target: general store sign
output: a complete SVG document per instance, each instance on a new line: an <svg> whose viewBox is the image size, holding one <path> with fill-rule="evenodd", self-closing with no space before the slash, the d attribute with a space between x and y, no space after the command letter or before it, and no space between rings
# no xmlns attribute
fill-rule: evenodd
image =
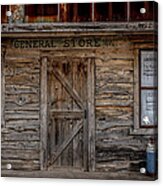
<svg viewBox="0 0 163 186"><path fill-rule="evenodd" d="M95 48L103 46L113 46L115 47L121 44L115 40L106 38L100 38L94 37L84 38L80 37L78 38L58 38L40 39L14 39L12 42L12 46L15 48L27 49L30 48L59 48L57 47L70 48L78 47L81 48Z"/></svg>

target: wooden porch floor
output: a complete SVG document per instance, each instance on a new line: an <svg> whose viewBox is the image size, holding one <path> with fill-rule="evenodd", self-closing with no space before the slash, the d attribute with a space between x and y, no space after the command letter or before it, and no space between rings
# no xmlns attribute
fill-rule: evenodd
<svg viewBox="0 0 163 186"><path fill-rule="evenodd" d="M138 173L139 172L126 172L122 173L114 172L83 172L79 170L66 170L56 169L58 170L48 171L29 171L31 172L25 171L20 171L2 170L1 172L1 176L4 177L17 177L36 178L56 178L75 179L89 179L114 180L133 180L152 181L157 180L157 177L153 177Z"/></svg>

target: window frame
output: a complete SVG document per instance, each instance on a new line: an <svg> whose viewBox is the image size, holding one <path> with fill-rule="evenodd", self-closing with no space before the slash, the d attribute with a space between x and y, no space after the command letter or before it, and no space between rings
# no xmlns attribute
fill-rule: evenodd
<svg viewBox="0 0 163 186"><path fill-rule="evenodd" d="M133 118L134 120L133 127L130 131L130 134L137 135L153 135L157 133L158 127L158 122L156 126L145 127L141 126L140 122L141 118L141 51L156 51L157 53L157 50L153 48L142 48L140 49L135 49L134 53L135 57L134 64L134 114ZM157 84L157 89L154 88L154 90L158 90L158 86ZM157 98L157 103L158 101L158 96ZM158 64L156 60L157 66ZM158 110L157 111L158 113Z"/></svg>

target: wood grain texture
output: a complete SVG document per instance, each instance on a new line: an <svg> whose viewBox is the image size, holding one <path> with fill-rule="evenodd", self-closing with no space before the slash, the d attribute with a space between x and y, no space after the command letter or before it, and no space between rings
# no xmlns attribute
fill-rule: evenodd
<svg viewBox="0 0 163 186"><path fill-rule="evenodd" d="M94 108L95 104L94 96L95 90L95 69L94 62L95 64L94 58L88 61L88 80L87 84L88 88L88 122L88 157L89 171L95 171L95 162L96 164L95 155L95 106Z"/></svg>
<svg viewBox="0 0 163 186"><path fill-rule="evenodd" d="M140 167L145 166L145 151L148 138L138 137L134 137L130 135L130 130L133 126L134 111L133 109L135 96L134 89L134 75L136 69L134 69L135 63L135 56L133 46L128 42L124 43L120 41L118 43L114 43L114 45L107 50L101 50L97 51L96 68L96 81L95 94L96 116L96 171L110 171L121 172L129 170L139 171Z"/></svg>
<svg viewBox="0 0 163 186"><path fill-rule="evenodd" d="M40 165L41 170L46 169L47 169L47 150L47 121L48 123L47 114L47 100L48 102L47 95L47 61L47 57L45 57L41 59L41 92L41 101L40 105L41 113L40 122L41 120L40 127L40 147L41 145L40 154Z"/></svg>
<svg viewBox="0 0 163 186"><path fill-rule="evenodd" d="M40 91L39 93L40 73L40 68L38 58L38 51L20 50L13 50L12 51L10 47L6 47L5 60L5 64L3 61L3 71L5 82L4 84L5 90L3 97L5 109L3 116L4 116L6 125L4 129L3 127L1 132L2 136L2 168L7 169L6 165L11 163L13 170L38 170L40 165L39 161L40 145L40 124L39 120L40 110L39 99Z"/></svg>
<svg viewBox="0 0 163 186"><path fill-rule="evenodd" d="M3 97L4 105L2 105L4 111L5 127L2 127L2 169L7 170L7 164L12 164L13 170L22 171L19 175L33 176L37 176L79 178L106 178L124 175L132 175L133 178L142 178L138 172L140 168L145 166L146 145L150 136L147 136L142 133L137 134L131 133L134 122L134 116L139 114L134 109L134 102L137 102L138 93L135 88L139 84L134 84L138 82L137 70L138 52L139 48L147 47L152 48L154 45L149 36L148 39L149 43L145 43L145 38L141 36L137 37L137 32L131 37L116 36L117 33L107 34L103 32L99 36L105 35L110 41L109 45L104 47L85 49L87 48L67 49L60 48L47 50L33 49L16 49L10 48L11 41L6 38L6 46L5 59L3 74L4 78L2 82L5 90ZM49 167L47 172L39 171L33 174L25 171L43 169L44 158L50 159L52 152L56 152L58 150L59 156L55 163ZM64 143L63 142L68 134L72 134L76 124L81 118L85 120L83 124L85 128L81 128L73 138ZM54 63L61 74L59 76L49 75L51 70L50 63ZM40 58L45 60L40 67ZM77 33L80 35L88 35L91 33ZM87 169L92 173L84 172L80 172ZM17 175L13 171L10 175ZM4 176L11 173L4 172ZM55 35L60 37L59 32ZM58 146L63 147L57 150ZM40 147L40 142L44 145ZM48 155L43 153L48 151Z"/></svg>

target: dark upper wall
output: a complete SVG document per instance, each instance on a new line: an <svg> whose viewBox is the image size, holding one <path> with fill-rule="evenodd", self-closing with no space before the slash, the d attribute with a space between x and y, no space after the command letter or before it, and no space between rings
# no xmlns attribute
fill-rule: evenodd
<svg viewBox="0 0 163 186"><path fill-rule="evenodd" d="M98 3L85 3L63 4L48 4L40 5L42 4L32 5L3 5L1 9L2 9L1 14L2 19L1 20L2 23L7 23L10 21L6 15L6 11L10 10L12 13L11 22L24 22L28 23L41 22L90 22L99 21L97 22L106 21L104 22L111 21L117 22L126 21L146 21L157 20L157 3L152 1L148 2L141 1L143 2L134 2L126 3L128 2ZM141 7L146 9L146 13L142 14L140 12ZM23 18L18 19L19 14Z"/></svg>

